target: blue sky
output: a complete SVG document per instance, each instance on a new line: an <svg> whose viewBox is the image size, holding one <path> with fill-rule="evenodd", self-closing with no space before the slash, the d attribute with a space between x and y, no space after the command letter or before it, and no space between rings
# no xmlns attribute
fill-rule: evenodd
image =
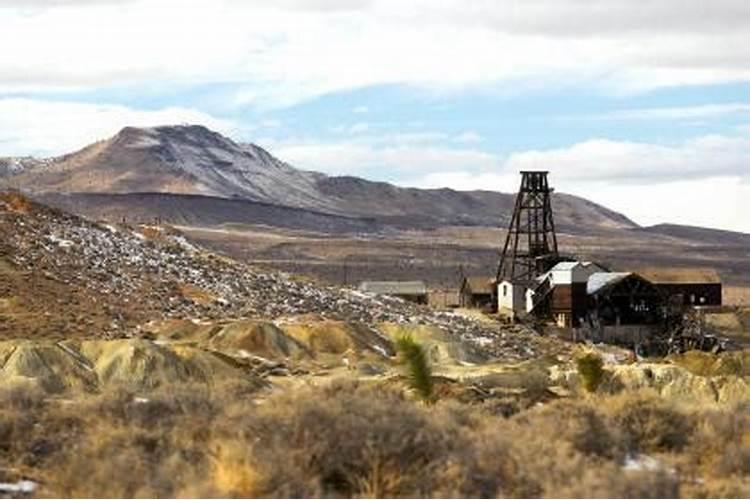
<svg viewBox="0 0 750 500"><path fill-rule="evenodd" d="M293 165L337 175L357 175L407 186L513 191L521 168L549 168L556 187L617 209L640 223L677 222L750 232L750 118L750 3L737 0L633 2L627 0L423 1L368 0L184 1L11 0L0 5L0 45L15 49L0 52L0 155L51 155L64 153L109 136L125 125L201 123L241 141L256 142Z"/></svg>

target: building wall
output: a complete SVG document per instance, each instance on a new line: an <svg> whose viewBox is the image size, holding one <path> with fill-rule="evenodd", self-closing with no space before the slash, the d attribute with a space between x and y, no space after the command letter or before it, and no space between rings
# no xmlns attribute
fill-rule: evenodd
<svg viewBox="0 0 750 500"><path fill-rule="evenodd" d="M657 288L666 296L671 297L682 295L682 304L687 306L692 305L700 306L701 305L722 305L722 285L719 283L712 283L708 284L704 283L702 284L656 284Z"/></svg>
<svg viewBox="0 0 750 500"><path fill-rule="evenodd" d="M433 290L428 293L428 301L429 305L439 308L453 308L461 306L461 297L458 290Z"/></svg>
<svg viewBox="0 0 750 500"><path fill-rule="evenodd" d="M413 303L422 304L426 305L428 302L428 298L427 294L391 294L391 295Z"/></svg>
<svg viewBox="0 0 750 500"><path fill-rule="evenodd" d="M525 287L521 285L511 283L507 281L503 281L498 284L498 310L502 309L525 312L526 308L525 291Z"/></svg>
<svg viewBox="0 0 750 500"><path fill-rule="evenodd" d="M574 283L570 285L557 285L552 289L551 304L551 309L559 326L578 326L581 318L585 317L588 305L588 296L586 292L586 282L582 283Z"/></svg>

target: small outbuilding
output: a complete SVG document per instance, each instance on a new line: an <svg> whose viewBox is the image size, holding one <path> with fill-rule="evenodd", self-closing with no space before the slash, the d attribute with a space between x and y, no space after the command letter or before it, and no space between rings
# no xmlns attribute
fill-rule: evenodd
<svg viewBox="0 0 750 500"><path fill-rule="evenodd" d="M529 287L529 283L516 282L509 280L502 280L497 285L497 304L498 312L508 317L513 318L520 313L526 313L526 292Z"/></svg>
<svg viewBox="0 0 750 500"><path fill-rule="evenodd" d="M428 300L428 295L427 288L424 282L420 281L364 281L358 287L361 292L369 293L379 295L387 295L396 297L419 304L427 304Z"/></svg>
<svg viewBox="0 0 750 500"><path fill-rule="evenodd" d="M460 303L462 307L475 308L491 308L493 295L494 279L487 276L472 276L463 278L460 290Z"/></svg>
<svg viewBox="0 0 750 500"><path fill-rule="evenodd" d="M722 286L721 279L715 269L709 268L693 268L656 267L641 269L635 272L649 281L673 304L687 306L718 306L722 304Z"/></svg>

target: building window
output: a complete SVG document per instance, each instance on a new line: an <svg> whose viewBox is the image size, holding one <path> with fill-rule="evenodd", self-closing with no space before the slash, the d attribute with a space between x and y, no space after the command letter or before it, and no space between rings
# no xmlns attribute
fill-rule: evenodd
<svg viewBox="0 0 750 500"><path fill-rule="evenodd" d="M503 285L503 295L504 297L507 296L507 285Z"/></svg>

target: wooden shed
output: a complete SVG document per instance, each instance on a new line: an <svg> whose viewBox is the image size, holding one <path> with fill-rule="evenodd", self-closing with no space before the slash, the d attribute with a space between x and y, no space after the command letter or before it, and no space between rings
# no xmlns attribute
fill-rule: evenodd
<svg viewBox="0 0 750 500"><path fill-rule="evenodd" d="M693 268L655 267L637 270L636 273L655 285L660 292L668 299L671 304L679 304L685 306L717 306L722 304L722 286L721 279L715 269L709 268Z"/></svg>
<svg viewBox="0 0 750 500"><path fill-rule="evenodd" d="M460 301L462 307L483 308L492 307L492 302L494 283L493 277L485 276L471 276L463 279L460 291Z"/></svg>

